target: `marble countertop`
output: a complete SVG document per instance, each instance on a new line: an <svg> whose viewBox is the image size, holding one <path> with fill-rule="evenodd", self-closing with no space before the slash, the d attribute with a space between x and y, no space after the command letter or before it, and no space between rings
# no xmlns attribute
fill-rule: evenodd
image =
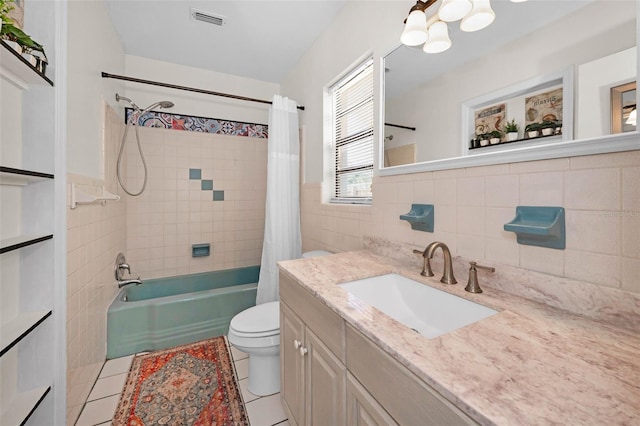
<svg viewBox="0 0 640 426"><path fill-rule="evenodd" d="M632 328L627 329L578 315L483 285L484 294L471 294L464 291L467 276L456 272L459 283L452 286L439 283L442 267L434 265L435 278L420 277L422 258L398 260L369 251L356 251L321 257L280 262L281 270L316 296L325 304L476 421L484 425L565 424L638 424L640 417L640 334ZM367 304L351 297L336 284L393 272L495 309L498 314L433 339L427 339ZM491 278L479 273L481 285Z"/></svg>

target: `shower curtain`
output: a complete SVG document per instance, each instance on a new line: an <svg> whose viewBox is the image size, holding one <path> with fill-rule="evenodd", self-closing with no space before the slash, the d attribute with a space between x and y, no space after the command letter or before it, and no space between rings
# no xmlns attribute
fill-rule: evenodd
<svg viewBox="0 0 640 426"><path fill-rule="evenodd" d="M299 258L301 254L300 213L299 204L299 143L297 102L275 94L269 114L269 124L266 203L265 214L265 226L261 265L256 302L258 304L279 300L277 261Z"/></svg>

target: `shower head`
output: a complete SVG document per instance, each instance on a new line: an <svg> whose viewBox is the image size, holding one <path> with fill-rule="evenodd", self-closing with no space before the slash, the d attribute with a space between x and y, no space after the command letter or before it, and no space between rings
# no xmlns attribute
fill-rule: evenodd
<svg viewBox="0 0 640 426"><path fill-rule="evenodd" d="M174 103L169 101L162 101L154 103L150 105L142 111L131 99L119 95L117 92L115 96L117 102L121 101L125 101L129 103L135 110L141 114L143 114L157 107L164 108L170 108L174 106Z"/></svg>
<svg viewBox="0 0 640 426"><path fill-rule="evenodd" d="M157 107L164 108L172 108L174 105L174 103L169 101L161 101L153 104L152 104L143 110L141 114L143 114Z"/></svg>

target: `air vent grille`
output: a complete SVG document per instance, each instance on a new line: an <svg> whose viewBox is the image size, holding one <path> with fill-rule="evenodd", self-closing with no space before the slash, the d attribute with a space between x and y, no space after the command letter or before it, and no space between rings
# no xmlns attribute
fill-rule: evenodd
<svg viewBox="0 0 640 426"><path fill-rule="evenodd" d="M219 26L223 26L226 20L226 16L218 15L212 13L192 8L191 11L191 18L196 21L199 21Z"/></svg>

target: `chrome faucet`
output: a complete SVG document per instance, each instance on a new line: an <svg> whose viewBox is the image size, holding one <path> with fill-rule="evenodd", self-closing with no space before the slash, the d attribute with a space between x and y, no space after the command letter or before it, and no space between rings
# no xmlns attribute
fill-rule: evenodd
<svg viewBox="0 0 640 426"><path fill-rule="evenodd" d="M443 252L444 262L444 269L442 279L441 277L440 282L447 284L456 284L457 282L454 276L452 265L452 259L451 254L449 249L445 243L436 241L429 244L426 248L424 252L425 264L427 264L427 258L432 259L435 252L438 248L441 248ZM433 274L429 268L429 272L431 272L431 277Z"/></svg>
<svg viewBox="0 0 640 426"><path fill-rule="evenodd" d="M137 279L119 280L118 283L118 288L121 288L128 285L134 284L139 285L143 284L143 281L142 281L139 276Z"/></svg>

